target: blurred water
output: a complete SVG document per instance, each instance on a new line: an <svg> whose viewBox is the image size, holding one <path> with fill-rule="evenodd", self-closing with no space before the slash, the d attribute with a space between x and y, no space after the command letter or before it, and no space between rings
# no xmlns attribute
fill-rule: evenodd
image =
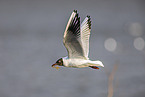
<svg viewBox="0 0 145 97"><path fill-rule="evenodd" d="M114 64L118 64L118 69L115 75L115 78L113 82L114 86L114 97L143 97L145 89L145 48L140 51L135 48L133 44L134 39L140 37L145 40L145 15L144 11L145 7L145 2L142 0L116 0L118 1L110 0L99 0L79 1L81 0L65 1L66 0L59 1L35 0L37 1L29 0L7 0L3 1L1 0L0 3L0 96L3 97L72 97L107 97L108 81L108 77L107 72L110 73L114 65ZM90 15L92 19L92 27L90 43L90 59L94 60L98 59L104 62L105 68L100 68L99 70L95 70L90 68L83 68L79 69L73 68L67 68L63 67L58 71L50 66L59 58L67 55L66 49L63 45L62 41L63 37L63 32L69 17L73 9L77 9L80 14L82 20L86 15ZM117 43L117 45L113 52L107 51L104 46L104 42L109 38L113 38ZM130 27L133 23L137 23L142 27L139 31L141 34L134 34L138 36L134 36L129 32L134 30L136 26ZM134 31L138 33L138 29Z"/></svg>

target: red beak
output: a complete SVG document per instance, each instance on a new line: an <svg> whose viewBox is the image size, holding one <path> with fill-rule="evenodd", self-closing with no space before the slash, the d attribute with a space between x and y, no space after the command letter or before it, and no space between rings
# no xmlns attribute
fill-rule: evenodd
<svg viewBox="0 0 145 97"><path fill-rule="evenodd" d="M58 64L56 64L56 63L51 66L53 67Z"/></svg>

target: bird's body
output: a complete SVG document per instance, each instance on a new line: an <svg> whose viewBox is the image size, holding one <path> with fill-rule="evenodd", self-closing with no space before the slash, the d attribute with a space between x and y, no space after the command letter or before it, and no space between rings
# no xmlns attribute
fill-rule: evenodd
<svg viewBox="0 0 145 97"><path fill-rule="evenodd" d="M96 69L98 69L97 65L98 66L104 67L104 66L101 61L93 61L89 60L88 56L89 52L89 40L91 28L91 23L90 16L87 16L81 24L80 23L80 16L79 18L78 14L76 10L74 10L71 15L67 25L64 33L64 37L63 41L64 45L66 48L68 52L68 56L66 57L61 58L54 64L51 66L54 67L56 65L68 67L81 68L86 67L90 67Z"/></svg>
<svg viewBox="0 0 145 97"><path fill-rule="evenodd" d="M92 61L88 59L73 59L66 57L63 58L63 63L65 67L69 67L80 68L92 66L101 66L99 64L102 62L98 61Z"/></svg>

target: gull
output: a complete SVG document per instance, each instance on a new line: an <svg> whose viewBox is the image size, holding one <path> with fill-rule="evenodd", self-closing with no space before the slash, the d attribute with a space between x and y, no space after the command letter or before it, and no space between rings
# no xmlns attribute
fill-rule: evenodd
<svg viewBox="0 0 145 97"><path fill-rule="evenodd" d="M63 43L67 50L69 56L63 57L57 60L55 64L54 64L51 66L57 69L59 69L60 68L55 66L73 67L76 68L90 67L94 69L99 69L98 65L99 66L104 67L103 63L101 61L97 60L98 61L93 61L89 60L88 56L89 52L89 40L91 28L91 20L90 16L86 16L86 17L80 25L80 18L77 12L77 10L74 10L71 15L68 22L65 30L63 39Z"/></svg>

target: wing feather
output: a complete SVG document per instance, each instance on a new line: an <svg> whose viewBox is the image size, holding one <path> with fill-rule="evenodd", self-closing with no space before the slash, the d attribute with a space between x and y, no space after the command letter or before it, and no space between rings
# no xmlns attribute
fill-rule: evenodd
<svg viewBox="0 0 145 97"><path fill-rule="evenodd" d="M64 34L64 37L63 42L68 52L68 57L71 58L77 58L90 59L88 58L89 50L89 40L91 28L91 23L90 16L87 16L82 23L80 27L80 16L79 18L78 14L76 10L74 10L71 15L66 27Z"/></svg>
<svg viewBox="0 0 145 97"><path fill-rule="evenodd" d="M84 53L81 42L80 23L80 16L79 18L78 14L76 10L74 10L70 17L70 18L67 25L64 33L64 37L63 42L68 52L68 57L71 58L84 58Z"/></svg>
<svg viewBox="0 0 145 97"><path fill-rule="evenodd" d="M87 16L84 20L81 25L81 36L82 46L84 51L84 55L88 60L89 48L89 40L91 28L91 23L90 16Z"/></svg>

